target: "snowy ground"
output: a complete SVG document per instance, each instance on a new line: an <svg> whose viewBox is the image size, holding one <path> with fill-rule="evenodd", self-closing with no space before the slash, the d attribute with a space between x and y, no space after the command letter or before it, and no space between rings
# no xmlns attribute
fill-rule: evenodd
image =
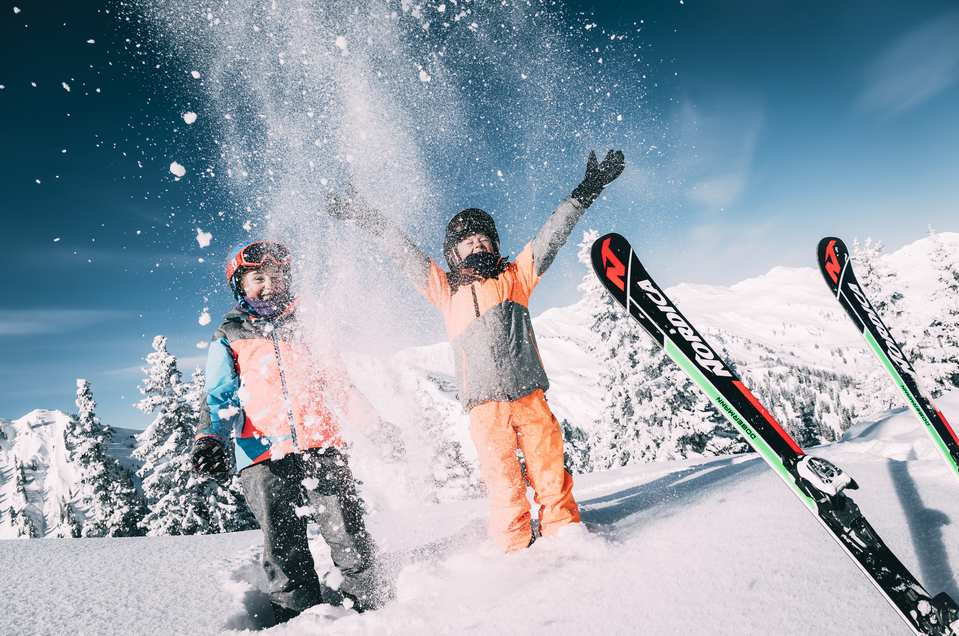
<svg viewBox="0 0 959 636"><path fill-rule="evenodd" d="M485 540L486 501L472 501L376 513L368 522L396 575L397 599L378 612L361 615L337 607L319 606L287 624L263 631L280 636L295 634L687 634L734 635L757 634L908 634L906 626L808 513L757 456L650 464L576 477L576 493L591 532L568 532L537 543L529 550L509 556L495 553ZM3 634L208 634L246 632L261 626L265 579L258 563L262 540L257 532L221 536L19 541L0 541L0 593L4 606L0 629ZM840 442L814 450L847 470L862 486L853 496L879 533L931 592L945 591L959 598L954 570L959 561L959 530L950 520L959 517L959 488L910 413L899 409L857 424ZM936 401L948 418L959 423L959 391ZM328 562L323 543L316 541L318 563Z"/></svg>

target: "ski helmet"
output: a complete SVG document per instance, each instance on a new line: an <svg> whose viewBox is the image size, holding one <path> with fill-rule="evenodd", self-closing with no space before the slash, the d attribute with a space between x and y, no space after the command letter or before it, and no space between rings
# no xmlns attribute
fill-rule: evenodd
<svg viewBox="0 0 959 636"><path fill-rule="evenodd" d="M246 272L263 266L269 258L288 279L290 275L291 259L289 251L283 244L272 241L256 241L251 243L241 243L233 249L228 260L226 272L229 284L236 300L241 301L242 291L240 280Z"/></svg>
<svg viewBox="0 0 959 636"><path fill-rule="evenodd" d="M444 255L450 267L455 270L460 267L462 260L456 250L456 246L464 239L475 234L485 234L492 242L495 255L500 256L499 239L493 218L483 210L476 208L468 208L454 215L447 225L444 243Z"/></svg>

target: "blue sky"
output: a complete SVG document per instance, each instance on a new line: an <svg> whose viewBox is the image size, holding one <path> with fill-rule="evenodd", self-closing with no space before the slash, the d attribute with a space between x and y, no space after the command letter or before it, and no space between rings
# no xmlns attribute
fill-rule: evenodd
<svg viewBox="0 0 959 636"><path fill-rule="evenodd" d="M506 251L514 255L582 176L587 149L623 148L629 168L576 229L617 230L631 239L650 271L665 285L686 282L729 285L779 266L812 266L815 244L824 235L881 239L890 251L923 237L928 228L959 232L959 10L954 1L846 2L752 1L545 4L523 10L448 2L370 5L375 20L330 10L305 28L251 3L248 23L228 14L245 2L211 3L210 15L186 2L179 7L185 20L112 2L58 3L0 2L0 184L8 300L0 325L0 417L17 418L37 407L73 411L76 378L90 379L104 424L144 427L151 419L132 408L153 335L165 334L186 375L204 358L204 343L230 304L221 264L233 243L264 234L286 241L301 257L298 281L303 293L324 310L343 348L384 352L445 338L440 321L363 234L325 219L316 201L320 191L352 182L405 226L424 249L438 259L444 223L458 208L482 207L495 214ZM582 270L572 245L565 248L532 299L533 314L577 301ZM205 248L196 239L199 228L213 237ZM179 180L169 169L174 160L187 171ZM199 324L205 307L214 323Z"/></svg>

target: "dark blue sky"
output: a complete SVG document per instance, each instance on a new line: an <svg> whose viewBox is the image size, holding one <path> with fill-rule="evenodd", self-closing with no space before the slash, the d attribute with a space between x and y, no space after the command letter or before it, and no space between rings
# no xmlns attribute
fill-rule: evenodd
<svg viewBox="0 0 959 636"><path fill-rule="evenodd" d="M151 419L132 408L153 335L166 334L186 376L205 355L200 348L230 304L221 263L234 242L263 233L280 238L304 255L301 284L324 302L344 348L368 349L374 331L378 351L444 339L441 323L365 239L314 214L315 200L296 188L324 177L334 189L351 179L406 226L425 249L438 258L443 224L460 207L482 206L497 216L506 252L517 253L553 207L580 180L588 148L623 147L630 168L581 223L582 229L619 230L645 251L644 261L662 283L732 284L778 265L810 267L815 244L824 235L881 239L891 250L923 237L927 227L959 232L959 8L951 1L883 2L728 1L724 2L570 3L541 23L531 9L513 24L542 26L542 34L507 28L500 15L478 11L453 21L466 4L422 3L418 14L404 14L399 1L384 5L400 15L387 25L339 16L319 19L313 31L286 27L284 49L264 38L285 16L261 11L242 30L228 11L245 3L211 3L210 18L183 2L184 26L115 2L4 2L0 4L0 184L8 301L0 323L0 418L18 418L36 407L72 411L76 378L89 379L105 424L142 428ZM584 272L568 245L533 298L533 313L577 301L576 285ZM255 75L275 72L234 63L226 50L285 62L271 81ZM288 74L326 59L332 70ZM198 227L214 237L205 249L196 240ZM175 160L188 171L179 181L169 168ZM373 274L387 285L356 284ZM182 117L190 111L199 115L191 126ZM199 324L206 307L214 324ZM345 254L357 260L342 268Z"/></svg>

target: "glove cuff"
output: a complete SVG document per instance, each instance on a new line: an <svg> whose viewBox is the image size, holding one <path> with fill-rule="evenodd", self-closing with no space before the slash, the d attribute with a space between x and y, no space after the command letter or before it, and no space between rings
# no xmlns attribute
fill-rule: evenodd
<svg viewBox="0 0 959 636"><path fill-rule="evenodd" d="M579 201L585 209L593 204L603 190L603 186L598 185L584 180L572 193L571 197Z"/></svg>

